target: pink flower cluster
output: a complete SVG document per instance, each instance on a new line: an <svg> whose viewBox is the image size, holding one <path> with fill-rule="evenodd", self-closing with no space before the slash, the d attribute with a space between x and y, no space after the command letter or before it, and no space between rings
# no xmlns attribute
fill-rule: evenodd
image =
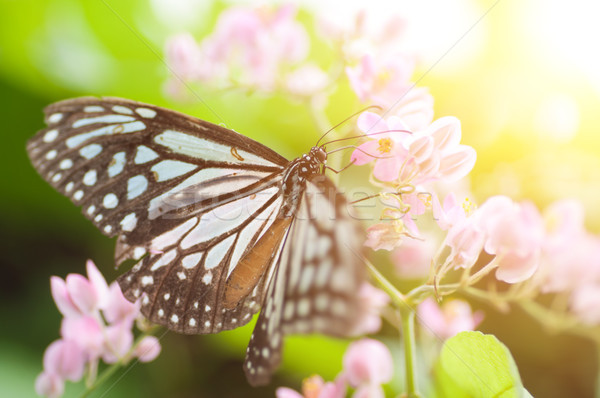
<svg viewBox="0 0 600 398"><path fill-rule="evenodd" d="M129 302L123 295L118 284L114 282L109 286L104 278L92 261L87 261L87 278L78 274L69 274L65 280L58 277L51 277L51 289L53 298L59 310L64 317L61 326L61 339L55 341L49 345L44 354L44 370L38 377L35 385L37 394L48 397L59 397L64 393L64 381L79 381L83 376L86 368L93 373L97 370L97 364L100 359L107 363L127 362L134 357L143 362L151 361L157 357L161 348L157 338L153 336L145 336L134 345L134 336L132 330L135 320L140 316L139 305Z"/></svg>
<svg viewBox="0 0 600 398"><path fill-rule="evenodd" d="M294 5L288 4L273 8L240 6L231 7L220 14L214 31L198 44L190 34L184 34L172 37L166 44L167 63L177 78L187 81L226 87L235 86L266 91L271 91L287 83L281 81L281 75L307 57L309 46L308 36L304 27L295 20L297 10ZM322 88L324 74L315 66L307 66L307 69L300 70L290 76L289 85L301 91L308 89L298 81L307 81L307 77L315 77L316 81L310 79L314 89ZM173 89L178 89L180 82L173 78L169 85Z"/></svg>
<svg viewBox="0 0 600 398"><path fill-rule="evenodd" d="M433 181L453 182L467 175L475 164L476 154L473 148L460 144L461 136L460 122L455 117L445 117L437 120L421 130L413 130L404 122L400 116L391 116L386 119L372 112L365 112L358 118L357 127L370 138L352 153L352 160L358 165L374 162L373 174L378 180L386 182L394 181L403 184L409 184L416 186Z"/></svg>
<svg viewBox="0 0 600 398"><path fill-rule="evenodd" d="M445 301L440 307L433 298L428 298L419 304L417 311L419 321L425 330L431 333L437 337L445 340L463 331L471 331L476 329L483 319L483 312L479 311L473 312L469 304L465 301L456 299Z"/></svg>
<svg viewBox="0 0 600 398"><path fill-rule="evenodd" d="M352 398L383 398L385 395L381 385L390 381L393 376L393 363L391 353L384 344L376 340L364 338L350 344L343 358L343 369L334 382L324 382L320 376L314 376L305 380L303 384L302 394L285 387L278 388L276 394L277 398L345 398L349 386L354 389Z"/></svg>

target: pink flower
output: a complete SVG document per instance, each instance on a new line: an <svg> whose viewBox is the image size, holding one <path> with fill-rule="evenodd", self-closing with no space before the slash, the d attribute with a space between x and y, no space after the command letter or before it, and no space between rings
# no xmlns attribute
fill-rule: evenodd
<svg viewBox="0 0 600 398"><path fill-rule="evenodd" d="M292 389L287 387L278 387L276 391L276 397L279 398L304 398L303 395Z"/></svg>
<svg viewBox="0 0 600 398"><path fill-rule="evenodd" d="M360 316L361 320L357 323L358 327L352 334L357 335L376 333L381 327L381 310L389 304L390 299L388 295L381 290L374 287L366 281L361 287L358 293L359 296L364 305L364 311Z"/></svg>
<svg viewBox="0 0 600 398"><path fill-rule="evenodd" d="M113 282L109 288L103 276L92 262L88 260L87 267L88 279L78 274L69 274L65 281L57 277L51 277L51 290L58 308L64 316L61 326L61 339L50 344L44 355L44 370L36 381L36 391L41 395L49 397L60 396L64 389L64 380L78 381L83 375L84 369L88 363L96 365L98 358L103 358L106 363L121 361L126 364L132 357L138 357L143 362L152 361L160 352L160 344L154 336L145 336L134 346L132 327L139 314L139 303L129 303L124 297L117 282ZM97 366L93 365L88 368L97 371Z"/></svg>
<svg viewBox="0 0 600 398"><path fill-rule="evenodd" d="M405 234L402 224L395 221L379 223L367 228L367 239L364 245L371 248L374 250L386 250L391 251L402 243L402 238Z"/></svg>
<svg viewBox="0 0 600 398"><path fill-rule="evenodd" d="M383 57L376 57L371 54L363 56L359 64L355 67L347 67L346 72L352 88L359 99L363 102L368 101L386 108L392 106L410 90L412 86L409 82L414 70L414 60L402 54L396 54Z"/></svg>
<svg viewBox="0 0 600 398"><path fill-rule="evenodd" d="M405 141L405 145L413 159L416 176L412 183L417 184L435 180L442 180L446 182L453 182L467 175L473 168L476 158L476 153L474 149L468 146L459 144L461 139L461 128L459 119L449 116L438 119L425 129L415 133Z"/></svg>
<svg viewBox="0 0 600 398"><path fill-rule="evenodd" d="M78 381L83 375L86 357L85 353L75 342L64 340L57 340L49 345L44 354L43 362L45 371L56 375L64 380Z"/></svg>
<svg viewBox="0 0 600 398"><path fill-rule="evenodd" d="M463 331L473 331L483 319L483 313L479 311L473 313L468 303L461 300L452 300L444 302L441 309L433 298L426 298L418 307L417 312L419 322L423 325L425 329L442 339L447 339Z"/></svg>
<svg viewBox="0 0 600 398"><path fill-rule="evenodd" d="M484 246L486 236L478 224L478 218L474 216L464 219L451 226L446 237L445 244L452 249L450 256L454 267L469 268L475 264Z"/></svg>
<svg viewBox="0 0 600 398"><path fill-rule="evenodd" d="M301 96L309 96L314 95L323 90L329 82L327 74L319 67L313 64L309 64L302 66L290 73L286 78L286 88L291 94Z"/></svg>
<svg viewBox="0 0 600 398"><path fill-rule="evenodd" d="M595 326L600 324L600 283L592 284L594 283L583 283L573 291L570 302L570 308L572 312L576 314L583 323L590 326Z"/></svg>
<svg viewBox="0 0 600 398"><path fill-rule="evenodd" d="M401 244L392 254L392 260L395 266L396 271L401 278L414 279L424 278L428 275L434 253L433 239L423 239L409 238L403 240Z"/></svg>
<svg viewBox="0 0 600 398"><path fill-rule="evenodd" d="M398 178L402 165L407 153L406 149L402 146L402 142L410 135L400 130L406 130L406 125L397 117L393 116L385 120L380 116L372 112L363 112L359 117L357 121L357 125L359 129L368 135L371 139L359 146L352 154L351 159L356 165L362 165L375 160L375 166L373 172L374 176L382 181L392 181Z"/></svg>
<svg viewBox="0 0 600 398"><path fill-rule="evenodd" d="M139 314L139 303L132 303L125 298L117 282L113 282L110 286L106 304L103 313L107 321L111 323L122 322L122 321L129 322L133 321Z"/></svg>
<svg viewBox="0 0 600 398"><path fill-rule="evenodd" d="M495 275L499 280L509 283L518 283L530 278L538 268L544 232L541 216L533 204L526 202L519 204L514 203L511 199L503 196L497 196L489 199L479 209L481 227L486 234L485 251L496 256L498 267Z"/></svg>
<svg viewBox="0 0 600 398"><path fill-rule="evenodd" d="M186 33L170 37L167 41L165 47L165 51L168 65L172 72L179 78L186 80L197 78L202 62L202 54L196 41L191 35Z"/></svg>
<svg viewBox="0 0 600 398"><path fill-rule="evenodd" d="M158 339L154 336L145 336L135 347L133 353L134 356L139 358L140 362L149 362L154 360L160 354L161 350L161 346Z"/></svg>
<svg viewBox="0 0 600 398"><path fill-rule="evenodd" d="M456 224L462 221L466 218L466 213L464 208L458 203L454 194L450 193L444 198L443 207L440 203L437 195L433 195L432 203L432 207L434 218L439 226L443 230L447 230Z"/></svg>
<svg viewBox="0 0 600 398"><path fill-rule="evenodd" d="M351 343L346 352L343 359L344 368L344 372L350 385L354 387L358 387L362 385L367 385L387 383L392 379L393 373L393 363L391 354L386 346L382 343L376 340L366 338Z"/></svg>
<svg viewBox="0 0 600 398"><path fill-rule="evenodd" d="M78 274L69 274L65 281L57 277L51 277L51 287L52 295L59 310L64 316L78 316L90 314L102 306L105 302L108 292L108 287L105 280L92 261L88 261L87 265L88 279Z"/></svg>
<svg viewBox="0 0 600 398"><path fill-rule="evenodd" d="M121 322L108 326L105 331L106 337L104 343L104 347L102 355L103 360L107 363L114 363L125 357L131 349L133 344L133 334L131 330L131 324L127 322Z"/></svg>
<svg viewBox="0 0 600 398"><path fill-rule="evenodd" d="M345 398L347 388L344 378L340 377L334 382L329 382L325 383L321 377L317 375L314 375L304 380L302 384L302 394L299 393L287 387L279 387L276 391L276 398Z"/></svg>
<svg viewBox="0 0 600 398"><path fill-rule="evenodd" d="M59 376L54 373L46 372L42 372L37 378L35 382L35 390L38 395L50 398L57 398L62 396L64 392L64 382Z"/></svg>
<svg viewBox="0 0 600 398"><path fill-rule="evenodd" d="M294 64L304 59L308 52L308 36L304 28L295 19L296 9L292 4L279 6L273 9L238 6L229 8L220 14L214 31L197 46L191 37L182 36L171 39L166 50L168 62L176 72L180 70L184 78L220 86L240 85L267 91L273 90L277 83L277 79L283 66Z"/></svg>
<svg viewBox="0 0 600 398"><path fill-rule="evenodd" d="M62 320L61 329L61 335L64 339L75 343L86 352L88 358L96 358L100 356L103 348L104 336L103 331L104 333L103 327L95 317L89 316L73 318L67 317Z"/></svg>

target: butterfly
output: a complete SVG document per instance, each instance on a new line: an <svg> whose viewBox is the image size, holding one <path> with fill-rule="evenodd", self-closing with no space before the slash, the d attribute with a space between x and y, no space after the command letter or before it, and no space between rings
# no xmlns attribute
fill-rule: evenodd
<svg viewBox="0 0 600 398"><path fill-rule="evenodd" d="M141 313L151 321L177 332L189 334L215 333L239 327L247 323L261 310L245 355L244 370L250 385L265 385L280 362L283 338L287 334L320 333L347 338L355 330L363 305L357 293L365 278L364 267L355 253L361 251L364 233L349 212L347 201L324 172L328 155L324 146L315 146L307 154L290 161L269 148L232 130L164 108L119 98L82 97L54 103L45 108L46 128L40 131L28 142L27 149L34 168L56 189L71 199L104 235L117 238L115 256L117 265L130 258L138 262L117 280L129 301L141 300Z"/></svg>

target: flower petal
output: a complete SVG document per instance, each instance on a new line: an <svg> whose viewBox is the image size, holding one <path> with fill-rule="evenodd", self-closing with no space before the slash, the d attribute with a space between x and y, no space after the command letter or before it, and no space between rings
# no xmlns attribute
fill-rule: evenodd
<svg viewBox="0 0 600 398"><path fill-rule="evenodd" d="M134 349L133 356L138 357L141 362L148 362L152 361L160 354L161 350L161 346L159 340L154 336L146 336L138 343Z"/></svg>
<svg viewBox="0 0 600 398"><path fill-rule="evenodd" d="M56 276L52 276L50 280L51 284L51 290L52 296L60 312L66 317L74 317L79 316L82 314L72 301L70 296L68 292L66 284L64 280Z"/></svg>
<svg viewBox="0 0 600 398"><path fill-rule="evenodd" d="M389 382L393 374L393 363L390 351L384 344L377 340L365 338L351 343L343 357L344 371L348 379L349 384L354 387L364 384L374 383L379 384Z"/></svg>
<svg viewBox="0 0 600 398"><path fill-rule="evenodd" d="M375 113L367 111L360 114L357 120L357 127L363 132L370 135L376 133L383 132L389 130L388 124L386 122L383 117ZM373 138L381 138L385 135L378 134Z"/></svg>
<svg viewBox="0 0 600 398"><path fill-rule="evenodd" d="M445 153L440 162L439 171L440 174L446 182L453 182L467 175L473 168L475 164L477 155L475 150L471 147L463 145L459 145L457 149L449 153Z"/></svg>
<svg viewBox="0 0 600 398"><path fill-rule="evenodd" d="M78 381L83 376L85 361L85 356L84 352L75 342L66 340L57 340L49 345L44 354L43 362L45 371L55 374L61 378L72 381Z"/></svg>

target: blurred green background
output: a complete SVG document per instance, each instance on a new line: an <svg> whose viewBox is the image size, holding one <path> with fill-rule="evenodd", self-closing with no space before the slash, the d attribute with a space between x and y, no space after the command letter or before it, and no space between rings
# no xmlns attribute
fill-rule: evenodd
<svg viewBox="0 0 600 398"><path fill-rule="evenodd" d="M0 0L0 210L0 259L2 273L0 279L0 397L34 397L33 381L42 368L42 355L46 346L59 336L60 317L50 297L49 276L84 272L85 259L92 258L110 281L118 274L112 267L113 242L100 234L67 199L57 193L34 172L25 154L25 141L43 127L42 108L51 102L80 95L119 96L169 107L218 123L213 114L199 102L179 103L168 99L163 90L167 72L161 59L166 36L186 30L200 38L210 30L222 5L200 0L86 0ZM585 203L588 227L597 233L600 229L600 96L599 7L592 2L580 0L567 5L557 1L427 0L418 4L402 1L416 26L411 43L421 50L422 67L415 76L421 86L428 86L435 99L436 117L455 115L463 122L463 142L476 148L479 157L469 184L477 202L500 192L516 199L530 198L542 207L559 198L576 197ZM340 368L345 343L316 337L288 339L283 369L270 387L253 389L247 386L241 368L250 327L214 336L181 336L169 333L162 339L163 351L157 360L122 373L91 396L130 397L270 397L278 385L299 386L299 379L316 372L331 380ZM593 345L572 336L552 336L517 311L502 315L489 308L481 330L497 335L513 352L527 389L537 397L593 397L594 376L599 372ZM321 133L313 128L307 108L279 97L199 90L198 94L232 128L268 145L290 159L309 149ZM334 122L357 110L357 102L344 91L332 99L328 112ZM396 355L400 355L393 330L382 331ZM69 384L66 396L77 396L83 386ZM328 2L343 9L354 2ZM370 7L388 7L385 2L374 1ZM399 366L396 379L403 377Z"/></svg>

